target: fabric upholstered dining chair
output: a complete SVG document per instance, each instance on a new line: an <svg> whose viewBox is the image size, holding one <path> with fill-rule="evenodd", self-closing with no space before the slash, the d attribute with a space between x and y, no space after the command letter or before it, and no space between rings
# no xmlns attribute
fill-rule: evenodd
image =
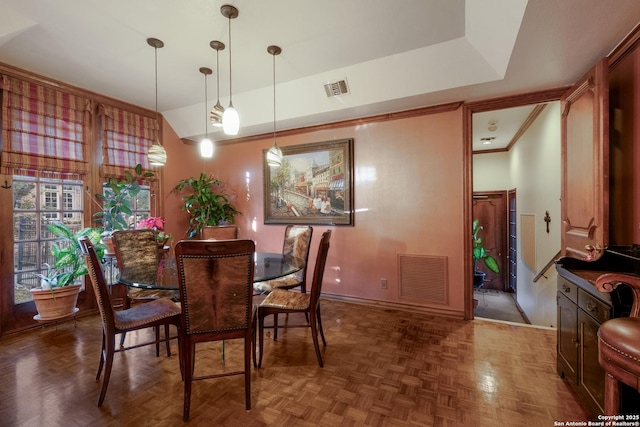
<svg viewBox="0 0 640 427"><path fill-rule="evenodd" d="M319 347L318 336L319 331L324 347L326 343L323 331L320 310L320 297L324 272L328 253L331 234L331 229L323 233L318 250L310 293L300 293L282 289L274 289L258 307L259 339L259 354L258 367L261 367L264 347L264 319L270 315L274 315L274 325L270 328L274 328L274 341L277 337L275 331L278 327L277 320L277 313L303 313L308 316L309 320L308 324L302 325L287 325L283 327L292 327L297 326L310 327L315 351L319 366L323 368L323 362Z"/></svg>
<svg viewBox="0 0 640 427"><path fill-rule="evenodd" d="M251 354L255 366L255 334L256 310L253 304L253 286L255 244L250 240L227 240L219 241L199 240L199 241L178 241L175 251L178 272L182 312L181 319L181 358L184 364L182 371L184 378L184 399L183 420L188 421L190 412L192 381L234 375L244 375L245 387L245 402L247 411L251 408ZM231 372L225 371L218 374L195 376L196 344L205 342L242 339L244 351L244 370Z"/></svg>
<svg viewBox="0 0 640 427"><path fill-rule="evenodd" d="M180 330L180 307L168 298L158 299L148 303L137 305L132 308L118 311L113 309L110 299L110 295L102 269L101 264L89 239L83 236L79 240L85 260L102 320L103 335L102 340L102 346L96 380L99 380L104 367L104 376L100 394L98 399L97 406L102 406L106 394L112 369L113 359L116 352L153 344L158 340L139 344L117 350L115 348L115 335L152 327L157 328L164 325L174 325Z"/></svg>
<svg viewBox="0 0 640 427"><path fill-rule="evenodd" d="M202 228L201 233L201 238L204 240L223 240L238 239L238 230L237 226L233 225L225 225L223 226L206 226Z"/></svg>
<svg viewBox="0 0 640 427"><path fill-rule="evenodd" d="M119 230L112 233L115 251L120 278L133 282L152 283L156 281L160 259L156 231L149 229L131 229L129 230ZM162 298L173 298L173 291L139 289L126 286L126 295L124 299L124 308L129 309L133 303L143 303ZM168 339L169 329L167 325L165 332L167 355L171 353ZM124 346L125 334L122 334L120 344ZM159 341L159 331L155 330L158 343ZM160 345L156 345L157 353Z"/></svg>
<svg viewBox="0 0 640 427"><path fill-rule="evenodd" d="M304 260L304 266L301 270L283 277L271 280L254 283L254 289L259 292L267 293L277 288L282 289L291 289L299 286L302 293L306 293L306 284L307 266L313 231L312 226L306 226L288 225L285 229L282 254L286 256L292 256Z"/></svg>

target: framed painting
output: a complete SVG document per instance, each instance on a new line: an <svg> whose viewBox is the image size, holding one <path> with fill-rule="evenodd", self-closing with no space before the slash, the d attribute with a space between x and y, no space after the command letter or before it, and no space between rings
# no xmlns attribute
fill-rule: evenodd
<svg viewBox="0 0 640 427"><path fill-rule="evenodd" d="M281 167L271 167L267 165L266 158L267 149L263 150L264 190L264 224L350 225L354 225L353 184L353 138L340 140L282 147L283 161Z"/></svg>

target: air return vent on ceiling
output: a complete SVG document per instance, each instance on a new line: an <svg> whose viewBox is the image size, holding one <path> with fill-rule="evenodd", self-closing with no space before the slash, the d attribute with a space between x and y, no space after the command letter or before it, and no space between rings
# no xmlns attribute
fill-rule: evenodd
<svg viewBox="0 0 640 427"><path fill-rule="evenodd" d="M330 83L324 84L325 91L328 98L329 98L341 95L348 94L349 90L347 85L346 78L338 81Z"/></svg>

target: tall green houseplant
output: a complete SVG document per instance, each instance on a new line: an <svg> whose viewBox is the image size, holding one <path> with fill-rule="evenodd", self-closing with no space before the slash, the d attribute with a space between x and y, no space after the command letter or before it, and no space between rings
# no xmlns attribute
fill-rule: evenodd
<svg viewBox="0 0 640 427"><path fill-rule="evenodd" d="M478 272L477 265L477 261L482 260L488 269L495 273L499 273L500 271L498 264L496 260L493 256L489 255L483 245L482 240L478 233L485 227L479 225L479 220L475 219L473 222L472 234L473 242L473 263L474 273Z"/></svg>
<svg viewBox="0 0 640 427"><path fill-rule="evenodd" d="M235 215L241 213L229 202L229 196L224 193L224 183L210 175L201 172L200 177L192 177L179 181L172 191L182 195L182 199L184 203L182 209L189 214L189 226L186 232L187 238L192 238L199 235L204 226L214 226L227 224L231 224L235 222Z"/></svg>
<svg viewBox="0 0 640 427"><path fill-rule="evenodd" d="M96 194L96 196L102 203L102 211L95 213L94 217L99 224L101 224L105 232L109 233L118 230L131 228L134 224L130 224L128 220L133 213L132 204L135 198L141 190L139 181L145 178L150 178L155 175L151 172L143 172L141 164L137 164L132 174L130 171L125 171L122 179L111 178L108 180L107 187L103 193Z"/></svg>

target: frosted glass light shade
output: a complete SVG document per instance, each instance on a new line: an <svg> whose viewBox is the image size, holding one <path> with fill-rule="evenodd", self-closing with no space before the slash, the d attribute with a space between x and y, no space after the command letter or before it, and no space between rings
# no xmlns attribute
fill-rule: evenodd
<svg viewBox="0 0 640 427"><path fill-rule="evenodd" d="M236 109L230 104L228 108L226 108L224 112L222 121L223 127L225 134L230 135L237 135L239 130L239 115Z"/></svg>
<svg viewBox="0 0 640 427"><path fill-rule="evenodd" d="M267 162L268 166L273 167L280 167L282 164L282 157L283 159L282 151L274 141L274 145L268 150L266 157Z"/></svg>
<svg viewBox="0 0 640 427"><path fill-rule="evenodd" d="M165 166L167 159L167 154L164 147L157 143L152 145L149 149L147 154L148 158L150 164L156 166Z"/></svg>
<svg viewBox="0 0 640 427"><path fill-rule="evenodd" d="M201 141L200 146L200 151L201 157L206 158L211 158L213 155L214 150L214 146L211 140L207 138L206 138Z"/></svg>

